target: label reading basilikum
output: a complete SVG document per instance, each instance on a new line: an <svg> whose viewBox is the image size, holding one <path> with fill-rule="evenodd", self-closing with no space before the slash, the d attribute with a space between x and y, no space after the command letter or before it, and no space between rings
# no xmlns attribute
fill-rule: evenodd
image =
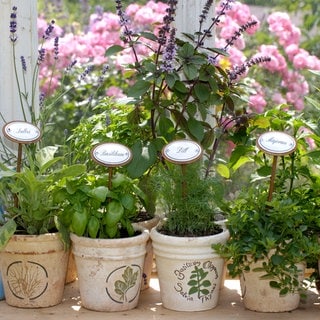
<svg viewBox="0 0 320 320"><path fill-rule="evenodd" d="M131 150L127 147L121 144L117 143L108 142L99 144L92 149L91 154L93 160L102 165L110 167L121 166L126 164L130 162L132 158L132 154Z"/></svg>

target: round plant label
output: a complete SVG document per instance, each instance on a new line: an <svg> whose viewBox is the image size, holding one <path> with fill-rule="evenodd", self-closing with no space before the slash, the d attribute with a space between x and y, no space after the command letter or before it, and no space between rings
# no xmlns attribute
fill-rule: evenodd
<svg viewBox="0 0 320 320"><path fill-rule="evenodd" d="M290 135L286 133L278 131L271 131L263 134L259 137L257 141L257 145L259 149L268 154L278 156L286 155L290 154L295 151L296 147L296 140Z"/></svg>
<svg viewBox="0 0 320 320"><path fill-rule="evenodd" d="M106 143L102 143L97 145L92 149L91 154L93 160L102 165L110 167L122 166L130 162L132 158L132 154L131 150L127 147L121 144L117 143L108 142Z"/></svg>
<svg viewBox="0 0 320 320"><path fill-rule="evenodd" d="M37 142L41 137L41 133L39 129L39 128L32 124L24 121L14 121L7 123L3 128L3 133L5 137L14 142L23 144L27 144Z"/></svg>
<svg viewBox="0 0 320 320"><path fill-rule="evenodd" d="M176 140L166 145L162 150L162 154L165 159L173 163L180 164L185 164L194 162L201 158L202 154L202 147L197 143L193 141L189 140Z"/></svg>

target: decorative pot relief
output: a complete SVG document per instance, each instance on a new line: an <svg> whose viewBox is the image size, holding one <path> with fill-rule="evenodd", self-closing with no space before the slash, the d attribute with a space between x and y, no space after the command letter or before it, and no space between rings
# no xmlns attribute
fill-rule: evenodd
<svg viewBox="0 0 320 320"><path fill-rule="evenodd" d="M141 273L141 269L139 265L132 265L130 266L123 266L111 272L107 278L106 282L107 284L106 291L111 300L115 302L120 304L133 302L132 301L136 298L140 291Z"/></svg>
<svg viewBox="0 0 320 320"><path fill-rule="evenodd" d="M174 287L177 292L188 301L193 301L196 299L202 302L210 300L217 286L218 285L212 281L218 279L218 273L217 269L211 261L199 262L201 261L195 261L191 262L187 262L182 265L181 268L175 270L174 273L177 279L177 281Z"/></svg>
<svg viewBox="0 0 320 320"><path fill-rule="evenodd" d="M29 261L25 262L19 261L15 261L8 266L7 271L8 282L8 286L13 295L18 298L23 300L26 299L30 300L34 300L38 298L43 295L46 290L48 286L48 275L46 269L41 265L35 262Z"/></svg>

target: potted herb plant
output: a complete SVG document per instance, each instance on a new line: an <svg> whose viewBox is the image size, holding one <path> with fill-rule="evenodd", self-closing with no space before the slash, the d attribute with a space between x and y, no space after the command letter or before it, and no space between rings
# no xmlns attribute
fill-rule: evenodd
<svg viewBox="0 0 320 320"><path fill-rule="evenodd" d="M49 307L62 302L69 253L67 245L58 229L55 219L59 213L59 205L54 204L51 191L51 186L62 177L78 175L84 168L80 165L61 167L56 164L62 159L54 156L58 148L46 147L35 152L35 158L31 156L34 152L27 153L28 163L18 170L10 168L1 163L0 182L0 197L5 211L1 218L0 241L1 270L4 281L4 286L6 301L9 305L27 308Z"/></svg>
<svg viewBox="0 0 320 320"><path fill-rule="evenodd" d="M211 245L215 243L224 243L228 239L229 233L227 229L220 225L215 223L215 212L220 211L223 200L223 183L219 182L217 178L204 178L205 173L201 162L180 165L175 163L166 162L166 166L161 171L158 177L156 186L159 191L160 207L164 214L164 221L152 230L150 234L155 254L162 302L164 307L179 311L197 311L211 309L217 305L224 267L224 259L212 250ZM167 144L170 152L177 147L178 150L192 148L193 142L182 140Z"/></svg>
<svg viewBox="0 0 320 320"><path fill-rule="evenodd" d="M120 0L116 0L116 8L119 16L124 46L113 46L107 50L106 56L111 60L128 48L132 50L133 61L127 68L131 70L126 92L130 104L134 105L135 120L144 112L148 111L147 121L140 121L140 129L148 126L147 135L142 138L140 152L143 156L140 163L145 163L145 159L160 158L157 164L161 164L163 159L159 156L164 145L180 139L187 139L198 143L203 147L206 158L205 172L197 169L192 178L187 179L191 188L195 185L204 192L203 196L211 193L212 199L218 201L216 193L221 190L221 186L213 192L210 183L215 185L218 173L224 175L227 168L221 159L216 157L220 143L229 127L235 124L240 126L247 119L238 103L246 94L245 86L239 86L236 81L251 67L261 62L269 61L269 57L259 57L246 61L243 65L229 71L220 64L228 56L227 51L243 33L257 24L254 20L248 22L235 32L222 49L206 47L206 40L212 36L212 31L230 7L230 1L223 2L216 17L208 18L214 2L210 1L206 2L199 20L199 29L192 34L183 34L181 39L176 38L176 30L174 24L177 1L169 1L167 11L162 24L155 33L133 31ZM170 265L171 275L176 270L187 268L187 275L182 272L179 276L190 281L182 289L180 279L163 280L162 268L159 269L161 254L159 247L160 241L156 227L151 234L157 261L157 267L164 306L181 310L203 310L217 305L217 298L212 296L219 286L220 280L214 281L212 277L219 279L220 269L223 265L223 259L218 260L218 269L214 264L211 270L205 270L203 266L193 265L188 267L200 257L183 259L178 266ZM180 237L166 236L170 242L175 238L182 243L172 257L182 248L190 249L190 243L207 238L201 229L190 237ZM190 191L190 200L187 192L183 197L180 192L180 212L186 209L183 204L193 200L199 205L203 199L201 194ZM198 210L190 214L190 219L186 219L185 212L178 215L177 225L197 226ZM209 223L200 226L206 228L212 223L215 207L213 203L205 221ZM169 180L168 191L180 184L172 182L170 174L160 177L159 181ZM169 289L163 286L167 283L179 298L168 298ZM207 239L204 252L212 254L211 239ZM212 233L219 230L223 237L219 241L224 241L228 234L226 230L213 228ZM211 21L208 28L204 28L204 21ZM177 200L173 200L171 208L177 207ZM145 44L147 44L142 56L140 49ZM173 212L166 212L166 216L175 216ZM204 191L202 184L208 186ZM178 189L173 193L179 194ZM164 244L165 249L170 245ZM207 215L201 213L202 218ZM183 265L184 260L188 266Z"/></svg>
<svg viewBox="0 0 320 320"><path fill-rule="evenodd" d="M133 154L132 160L124 168L119 168L119 172L134 179L138 182L138 186L144 193L147 199L137 207L138 215L134 216L132 221L135 225L139 225L149 230L159 222L159 216L156 215L155 210L156 192L150 182L153 172L152 167L158 162L156 155L150 155L143 146L141 141L149 135L148 126L141 126L140 121L147 121L148 115L147 111L137 113L135 107L131 105L127 105L108 99L99 102L94 109L94 115L82 120L80 124L74 129L69 139L70 142L69 149L72 153L72 162L86 163L88 170L94 170L95 174L106 171L103 166L97 165L89 155L92 147L101 141L116 141L130 148ZM153 252L150 239L147 245L147 252L143 272L141 290L149 288L153 265Z"/></svg>
<svg viewBox="0 0 320 320"><path fill-rule="evenodd" d="M63 204L63 210L58 221L65 230L71 232L72 248L76 264L82 302L86 308L98 311L120 311L132 309L137 306L139 298L141 282L146 251L146 244L149 238L149 234L146 229L134 227L132 223L138 214L139 204L145 202L145 195L137 185L137 181L130 178L122 173L110 174L110 167L109 172L96 174L89 171L78 177L61 180L54 188L53 192L55 201Z"/></svg>
<svg viewBox="0 0 320 320"><path fill-rule="evenodd" d="M250 185L243 188L230 203L230 208L227 225L230 232L230 237L226 244L213 245L215 249L229 261L228 270L232 277L240 276L242 293L244 304L247 309L264 312L279 312L292 310L298 307L304 287L304 269L309 263L313 264L318 259L320 247L318 239L320 222L318 212L318 200L319 195L316 175L312 165L312 158L314 153L307 142L309 138L318 139L316 133L311 130L312 126L309 122L303 120L303 115L296 116L284 106L269 111L262 115L252 119L252 125L248 130L247 139L242 132L242 143L235 148L230 167L237 166L237 162L246 158L250 163L252 172ZM285 146L287 142L281 138L282 131L289 132L296 140L296 147L291 154L279 155L280 160L277 169L274 156L266 154L255 146L256 134L263 128L271 128L269 142L272 150L277 145Z"/></svg>

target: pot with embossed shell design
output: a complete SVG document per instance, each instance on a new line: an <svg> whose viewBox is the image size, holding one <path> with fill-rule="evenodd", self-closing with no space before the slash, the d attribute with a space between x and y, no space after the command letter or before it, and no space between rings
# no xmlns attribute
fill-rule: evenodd
<svg viewBox="0 0 320 320"><path fill-rule="evenodd" d="M123 311L132 309L136 307L139 301L141 281L146 251L146 244L149 238L149 232L145 229L141 230L136 236L124 238L110 239L97 239L84 237L83 238L71 233L72 249L75 259L78 275L79 287L82 304L85 308L96 311Z"/></svg>
<svg viewBox="0 0 320 320"><path fill-rule="evenodd" d="M58 304L62 301L69 253L66 251L58 233L49 233L40 235L13 235L6 246L0 253L1 269L5 294L6 303L14 307L29 308L37 308L54 306Z"/></svg>
<svg viewBox="0 0 320 320"><path fill-rule="evenodd" d="M213 243L225 243L229 237L229 232L224 227L222 232L211 236L195 237L178 237L165 235L159 232L156 227L151 230L150 235L154 250L160 288L161 299L164 307L176 311L200 311L212 309L218 304L221 282L223 278L224 266L224 259L217 254L211 247Z"/></svg>

